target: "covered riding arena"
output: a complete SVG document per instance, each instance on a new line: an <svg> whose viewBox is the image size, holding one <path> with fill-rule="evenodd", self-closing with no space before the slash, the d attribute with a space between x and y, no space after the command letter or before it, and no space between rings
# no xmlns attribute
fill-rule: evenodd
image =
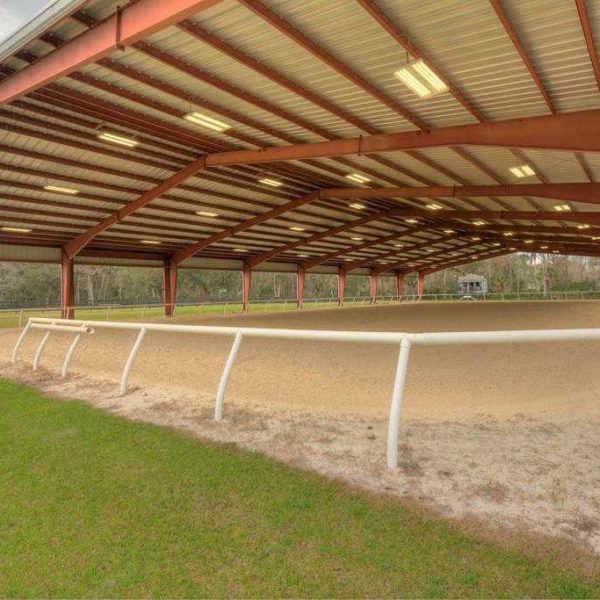
<svg viewBox="0 0 600 600"><path fill-rule="evenodd" d="M76 398L128 418L177 427L205 439L225 441L377 492L415 499L444 516L483 523L489 528L566 538L588 552L600 553L599 507L600 343L600 304L595 300L524 302L427 302L427 276L440 271L514 253L600 257L600 73L595 45L600 38L600 0L305 0L139 0L119 6L114 0L58 0L0 45L0 261L61 264L61 318L44 348L44 323L26 337L15 366L9 361L22 328L0 329L0 375L64 398ZM231 373L221 421L212 420L216 397L233 338L209 332L149 331L132 363L126 393L117 388L138 330L99 328L81 338L65 378L58 376L79 326L74 287L74 271L83 265L138 266L163 270L164 315L148 324L303 330L311 332L382 333L510 332L502 343L414 346L407 372L396 469L386 467L386 437L400 344L309 339L244 338ZM204 316L178 313L177 275L187 269L239 271L242 297L240 314ZM252 274L260 271L295 275L297 311L252 313ZM337 276L337 309L303 310L305 280L315 273ZM370 306L343 306L348 274L369 278ZM516 331L541 330L550 338L559 329L589 331L589 337L518 342L509 336ZM395 302L377 304L382 278L395 278ZM416 277L418 302L404 302L406 277Z"/></svg>

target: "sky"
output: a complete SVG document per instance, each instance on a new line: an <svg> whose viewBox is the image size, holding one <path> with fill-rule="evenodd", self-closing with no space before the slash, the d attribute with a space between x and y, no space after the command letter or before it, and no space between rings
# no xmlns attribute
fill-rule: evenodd
<svg viewBox="0 0 600 600"><path fill-rule="evenodd" d="M50 0L0 0L0 41L4 40L6 37L40 10L45 5L50 3Z"/></svg>

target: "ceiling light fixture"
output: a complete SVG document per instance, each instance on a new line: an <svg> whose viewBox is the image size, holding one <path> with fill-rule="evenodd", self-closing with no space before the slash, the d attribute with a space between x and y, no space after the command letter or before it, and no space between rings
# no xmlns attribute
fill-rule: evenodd
<svg viewBox="0 0 600 600"><path fill-rule="evenodd" d="M481 226L485 225L485 222L483 221L473 221L473 225L477 226Z"/></svg>
<svg viewBox="0 0 600 600"><path fill-rule="evenodd" d="M580 230L590 229L590 225L588 224L581 224L576 227Z"/></svg>
<svg viewBox="0 0 600 600"><path fill-rule="evenodd" d="M20 233L31 233L33 229L27 228L16 227L6 226L1 226L0 230L5 232Z"/></svg>
<svg viewBox="0 0 600 600"><path fill-rule="evenodd" d="M405 223L408 224L417 224L418 222L418 220L414 218L407 218L409 219L405 219Z"/></svg>
<svg viewBox="0 0 600 600"><path fill-rule="evenodd" d="M354 209L361 210L365 209L366 207L365 205L361 203L356 202L354 203L349 204L349 207Z"/></svg>
<svg viewBox="0 0 600 600"><path fill-rule="evenodd" d="M400 243L395 243L394 246L398 248L403 248L404 246L404 244Z"/></svg>
<svg viewBox="0 0 600 600"><path fill-rule="evenodd" d="M267 177L262 177L264 178L259 179L259 183L272 187L280 187L283 185L282 182L276 179L271 178Z"/></svg>
<svg viewBox="0 0 600 600"><path fill-rule="evenodd" d="M511 232L505 232L502 234L506 237L512 237L514 234Z"/></svg>
<svg viewBox="0 0 600 600"><path fill-rule="evenodd" d="M426 98L449 91L448 85L437 75L427 65L421 58L410 61L395 71L394 75L407 87L418 96L421 98Z"/></svg>
<svg viewBox="0 0 600 600"><path fill-rule="evenodd" d="M541 249L548 249L548 246L546 245L542 246L541 245Z"/></svg>
<svg viewBox="0 0 600 600"><path fill-rule="evenodd" d="M455 231L451 229L446 229L445 228L444 233L448 234L452 234L456 232Z"/></svg>
<svg viewBox="0 0 600 600"><path fill-rule="evenodd" d="M142 245L143 244L150 245L160 245L161 243L162 242L158 240L144 239L145 240L141 240Z"/></svg>
<svg viewBox="0 0 600 600"><path fill-rule="evenodd" d="M533 176L535 175L535 172L529 165L526 164L518 166L509 168L510 172L518 178L523 178Z"/></svg>
<svg viewBox="0 0 600 600"><path fill-rule="evenodd" d="M99 139L130 148L136 147L139 143L137 140L113 133L111 132L105 131L98 134Z"/></svg>
<svg viewBox="0 0 600 600"><path fill-rule="evenodd" d="M296 226L292 226L288 228L293 231L301 232L305 231L305 229L304 227Z"/></svg>
<svg viewBox="0 0 600 600"><path fill-rule="evenodd" d="M200 216L214 218L219 216L218 213L216 213L208 211L197 211L197 214Z"/></svg>
<svg viewBox="0 0 600 600"><path fill-rule="evenodd" d="M364 237L354 236L350 238L352 239L350 240L358 241L362 241Z"/></svg>
<svg viewBox="0 0 600 600"><path fill-rule="evenodd" d="M427 207L428 209L436 211L437 210L441 210L443 207L441 205L437 204L431 204L427 205Z"/></svg>
<svg viewBox="0 0 600 600"><path fill-rule="evenodd" d="M193 123L204 127L220 133L225 131L231 128L230 124L225 123L207 115L201 113L195 112L191 112L182 117L186 120Z"/></svg>
<svg viewBox="0 0 600 600"><path fill-rule="evenodd" d="M525 240L525 242L523 243L528 244L532 244L533 242L533 240L529 239L530 240Z"/></svg>
<svg viewBox="0 0 600 600"><path fill-rule="evenodd" d="M471 240L474 241L479 241L482 239L479 237L471 237Z"/></svg>
<svg viewBox="0 0 600 600"><path fill-rule="evenodd" d="M52 185L45 185L43 189L51 192L67 194L71 195L75 195L79 193L77 189L58 186Z"/></svg>
<svg viewBox="0 0 600 600"><path fill-rule="evenodd" d="M243 248L234 248L233 251L237 253L246 253L247 251L247 249Z"/></svg>
<svg viewBox="0 0 600 600"><path fill-rule="evenodd" d="M370 178L367 177L358 173L352 173L346 175L346 178L356 183L363 184L367 183L371 181Z"/></svg>
<svg viewBox="0 0 600 600"><path fill-rule="evenodd" d="M566 212L571 211L571 207L567 204L563 204L559 205L555 205L554 208L557 212Z"/></svg>

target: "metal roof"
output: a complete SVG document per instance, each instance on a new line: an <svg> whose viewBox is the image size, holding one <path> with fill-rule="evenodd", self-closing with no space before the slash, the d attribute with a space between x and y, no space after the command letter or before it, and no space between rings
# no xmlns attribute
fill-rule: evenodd
<svg viewBox="0 0 600 600"><path fill-rule="evenodd" d="M245 261L256 268L295 269L403 271L428 270L503 252L529 251L600 255L600 200L594 183L600 178L600 154L596 151L458 143L343 154L326 152L313 158L296 157L268 162L241 161L199 169L166 188L163 183L202 157L227 151L264 149L357 138L393 133L443 130L452 127L582 112L600 108L600 74L593 41L600 35L600 0L435 0L196 0L176 0L182 19L149 23L161 4L154 0L136 0L119 10L114 0L57 0L0 45L0 95L15 80L67 54L80 41L115 22L114 47L89 57L8 98L0 107L0 259L13 260L22 254L8 247L24 246L28 259L50 260L62 248L76 259L154 264L180 257L182 266L206 265L239 268ZM448 92L421 99L395 77L393 72L411 58L422 58L449 86ZM399 194L349 198L320 194L292 204L317 190L398 187ZM228 124L229 129L219 132L193 124L182 117L193 110ZM117 39L133 13L148 15L144 35ZM587 196L552 196L553 184L589 184ZM124 148L98 138L104 129L138 141L136 148ZM510 186L523 183L549 185L541 195L511 192ZM510 169L526 164L535 174L519 179ZM461 186L489 186L489 194L473 189L473 196L461 192ZM370 179L363 187L347 179L354 172ZM76 194L44 189L47 185L77 190ZM264 178L279 180L279 188L260 183ZM433 197L429 189L443 185L445 192Z"/></svg>

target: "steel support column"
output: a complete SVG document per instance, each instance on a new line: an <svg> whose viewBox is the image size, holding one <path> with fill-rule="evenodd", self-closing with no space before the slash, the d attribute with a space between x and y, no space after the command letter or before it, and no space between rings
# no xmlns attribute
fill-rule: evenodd
<svg viewBox="0 0 600 600"><path fill-rule="evenodd" d="M243 278L242 282L243 290L243 312L246 313L249 311L250 296L251 292L252 272L252 268L251 265L245 262L243 266L242 274Z"/></svg>
<svg viewBox="0 0 600 600"><path fill-rule="evenodd" d="M400 272L396 272L396 281L397 299L400 300L404 295L405 290L404 285L404 274Z"/></svg>
<svg viewBox="0 0 600 600"><path fill-rule="evenodd" d="M302 266L298 265L297 278L297 308L301 309L303 305L304 292L306 271Z"/></svg>
<svg viewBox="0 0 600 600"><path fill-rule="evenodd" d="M423 295L424 295L425 289L425 273L421 272L418 273L417 288L417 293L419 300L421 300Z"/></svg>
<svg viewBox="0 0 600 600"><path fill-rule="evenodd" d="M347 274L345 270L339 269L338 274L338 305L342 306L344 302L345 289Z"/></svg>
<svg viewBox="0 0 600 600"><path fill-rule="evenodd" d="M63 252L61 256L61 318L66 319L74 319L74 271L73 260L71 259Z"/></svg>
<svg viewBox="0 0 600 600"><path fill-rule="evenodd" d="M169 264L164 266L163 273L163 296L164 312L165 316L171 317L174 316L175 308L177 300L177 280L178 268L176 264L170 262Z"/></svg>
<svg viewBox="0 0 600 600"><path fill-rule="evenodd" d="M376 304L377 300L377 287L379 275L378 271L375 269L371 269L369 276L371 304Z"/></svg>

